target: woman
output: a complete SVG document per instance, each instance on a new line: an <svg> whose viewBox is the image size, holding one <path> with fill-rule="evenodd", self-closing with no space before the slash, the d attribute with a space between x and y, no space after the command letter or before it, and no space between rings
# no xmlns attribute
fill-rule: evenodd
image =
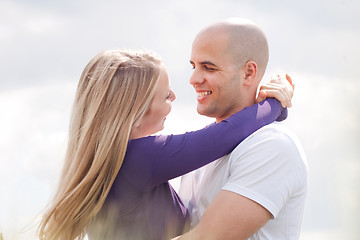
<svg viewBox="0 0 360 240"><path fill-rule="evenodd" d="M177 236L187 229L188 212L175 192L169 184L169 180L198 168L232 151L235 146L254 131L278 118L284 119L285 112L278 101L270 99L261 104L253 106L237 113L222 122L198 131L180 135L160 136L147 136L162 130L165 119L171 109L171 103L176 97L170 89L167 72L160 59L152 53L143 51L115 50L100 53L91 60L84 70L80 79L72 114L67 152L59 186L51 205L44 215L39 228L39 239L82 239L88 231L90 239L165 239Z"/></svg>

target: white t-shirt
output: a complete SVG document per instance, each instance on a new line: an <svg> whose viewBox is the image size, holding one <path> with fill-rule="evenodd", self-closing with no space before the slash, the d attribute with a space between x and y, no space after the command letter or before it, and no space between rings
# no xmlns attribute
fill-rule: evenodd
<svg viewBox="0 0 360 240"><path fill-rule="evenodd" d="M275 122L256 131L235 148L232 153L182 177L179 193L184 202L188 206L192 219L192 228L196 225L207 207L221 189L232 191L248 198L263 206L272 214L273 218L254 235L249 239L253 240L266 239L282 240L299 239L302 218L308 183L308 169L305 156L301 146L292 132L280 123Z"/></svg>

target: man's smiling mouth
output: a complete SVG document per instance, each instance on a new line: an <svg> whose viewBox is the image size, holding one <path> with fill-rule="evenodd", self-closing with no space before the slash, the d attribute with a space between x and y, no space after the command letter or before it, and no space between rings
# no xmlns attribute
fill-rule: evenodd
<svg viewBox="0 0 360 240"><path fill-rule="evenodd" d="M197 94L198 97L201 97L206 96L212 94L212 91L198 91Z"/></svg>

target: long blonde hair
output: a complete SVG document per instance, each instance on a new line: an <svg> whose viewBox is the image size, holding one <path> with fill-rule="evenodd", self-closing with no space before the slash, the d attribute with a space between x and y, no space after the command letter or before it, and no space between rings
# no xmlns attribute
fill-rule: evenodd
<svg viewBox="0 0 360 240"><path fill-rule="evenodd" d="M160 74L161 62L157 56L147 51L112 50L100 53L91 60L82 73L78 86L71 117L68 146L59 186L51 205L44 215L40 224L38 234L40 239L59 239L64 240L83 239L88 229L89 225L101 208L119 171L123 161L133 124L145 114L149 107L154 94L154 90Z"/></svg>

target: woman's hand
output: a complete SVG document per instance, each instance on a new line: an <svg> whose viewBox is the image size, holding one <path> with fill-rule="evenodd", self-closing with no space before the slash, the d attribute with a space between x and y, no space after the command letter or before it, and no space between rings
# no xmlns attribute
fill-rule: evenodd
<svg viewBox="0 0 360 240"><path fill-rule="evenodd" d="M291 100L293 96L294 91L294 87L295 85L289 75L285 73L280 73L282 74L275 74L270 81L270 82L265 84L260 87L258 96L256 100L256 104L266 99L267 98L272 97L278 99L284 108L288 107L288 108L292 106Z"/></svg>

